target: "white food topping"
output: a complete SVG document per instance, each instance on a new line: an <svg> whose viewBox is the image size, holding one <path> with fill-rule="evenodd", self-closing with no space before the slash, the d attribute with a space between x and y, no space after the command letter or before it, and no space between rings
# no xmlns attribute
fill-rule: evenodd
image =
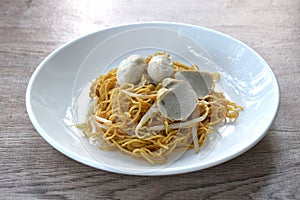
<svg viewBox="0 0 300 200"><path fill-rule="evenodd" d="M171 120L185 120L189 117L196 107L197 103L197 97L192 87L185 81L168 78L163 81L163 84L164 88L160 89L158 92L157 102L159 111L166 117Z"/></svg>
<svg viewBox="0 0 300 200"><path fill-rule="evenodd" d="M140 80L143 73L145 72L146 68L146 59L139 55L132 55L130 56L121 62L119 66L116 74L117 80L120 85L127 83L135 84L136 83Z"/></svg>
<svg viewBox="0 0 300 200"><path fill-rule="evenodd" d="M154 56L150 61L148 65L148 74L153 81L158 82L162 82L163 80L163 79L172 77L174 72L174 68L173 63L169 57L165 55L156 55L158 56Z"/></svg>
<svg viewBox="0 0 300 200"><path fill-rule="evenodd" d="M175 78L179 80L183 80L189 83L194 90L198 98L202 98L207 95L208 95L213 85L213 79L212 75L206 72L194 71L180 71L175 74Z"/></svg>

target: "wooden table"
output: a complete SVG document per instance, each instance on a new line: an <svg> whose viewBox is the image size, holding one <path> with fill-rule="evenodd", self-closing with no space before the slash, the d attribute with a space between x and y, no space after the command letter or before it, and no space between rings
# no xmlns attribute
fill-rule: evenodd
<svg viewBox="0 0 300 200"><path fill-rule="evenodd" d="M150 1L128 0L96 1L62 0L24 0L20 1L0 0L0 175L0 199L149 199L300 199L300 77L300 0L257 0L253 1L221 0L214 1L204 0L200 1L194 0L181 1L177 0L154 0ZM120 175L92 168L79 163L65 156L46 143L33 127L28 117L25 106L25 92L29 79L39 63L52 51L63 44L85 34L104 28L124 23L159 20L189 23L214 29L230 35L246 43L262 55L274 71L280 84L281 102L278 115L267 135L253 148L244 154L230 161L215 167L196 172L179 175L158 177L144 177Z"/></svg>

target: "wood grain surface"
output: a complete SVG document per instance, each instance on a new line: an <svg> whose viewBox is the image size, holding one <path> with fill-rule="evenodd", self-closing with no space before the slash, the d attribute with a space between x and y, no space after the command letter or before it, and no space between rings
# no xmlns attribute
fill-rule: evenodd
<svg viewBox="0 0 300 200"><path fill-rule="evenodd" d="M185 1L173 0L153 0L149 1L131 0L114 0L110 1L98 0L38 0L0 0L0 156L0 199L300 199L300 49L300 0L255 0L251 1L241 0L189 0ZM32 126L27 114L25 104L25 94L28 81L39 63L50 53L61 45L85 34L104 28L125 23L144 21L168 21L188 23L211 28L230 35L246 43L264 57L275 73L280 84L281 102L277 117L267 135L254 147L244 154L230 161L215 167L196 172L179 175L158 177L144 177L120 175L92 168L79 163L65 156L46 143Z"/></svg>

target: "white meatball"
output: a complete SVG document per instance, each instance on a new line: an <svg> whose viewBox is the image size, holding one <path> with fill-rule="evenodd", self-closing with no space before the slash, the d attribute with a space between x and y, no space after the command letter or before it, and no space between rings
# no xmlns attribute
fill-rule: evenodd
<svg viewBox="0 0 300 200"><path fill-rule="evenodd" d="M132 55L122 61L121 62L119 66L116 74L117 80L120 85L127 83L135 84L136 83L140 80L143 73L145 72L146 68L146 59L139 55Z"/></svg>
<svg viewBox="0 0 300 200"><path fill-rule="evenodd" d="M173 76L174 70L173 62L171 60L168 56L164 55L159 55L153 57L148 64L148 74L152 80L153 80L156 82L162 82L165 78L169 78Z"/></svg>

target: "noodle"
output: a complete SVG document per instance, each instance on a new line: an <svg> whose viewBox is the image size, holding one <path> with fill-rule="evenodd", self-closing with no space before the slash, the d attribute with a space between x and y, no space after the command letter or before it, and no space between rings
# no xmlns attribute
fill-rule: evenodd
<svg viewBox="0 0 300 200"><path fill-rule="evenodd" d="M158 90L162 88L161 84L151 84L148 77L144 76L139 85L127 84L119 86L116 77L116 73L117 69L113 69L106 74L100 76L91 84L89 96L92 98L93 102L87 115L86 122L77 126L87 138L97 138L101 140L99 148L109 150L119 150L134 157L143 159L152 164L160 164L165 162L169 154L175 151L181 151L190 148L195 148L195 153L199 152L199 148L205 140L208 134L213 131L212 126L216 125L222 122L225 123L227 119L237 119L239 112L243 108L226 99L224 95L213 91L202 99L200 99L196 109L199 117L190 118L185 121L172 121L167 119L157 112L155 105ZM199 69L196 65L188 66L178 61L174 63L174 72L183 70L194 71ZM215 81L219 79L219 74L215 73L213 76ZM147 64L153 56L150 55L146 60ZM161 52L153 55L161 55Z"/></svg>

